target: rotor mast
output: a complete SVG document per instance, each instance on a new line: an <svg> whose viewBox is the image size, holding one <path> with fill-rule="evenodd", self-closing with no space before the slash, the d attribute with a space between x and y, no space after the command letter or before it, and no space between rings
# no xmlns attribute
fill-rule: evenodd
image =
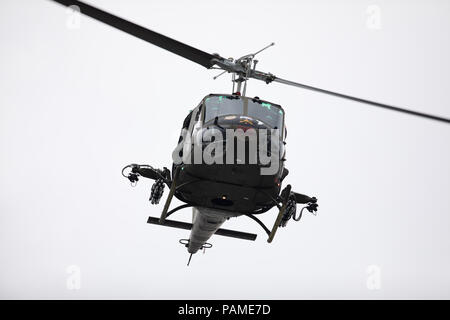
<svg viewBox="0 0 450 320"><path fill-rule="evenodd" d="M226 73L232 73L232 81L233 85L232 92L233 94L237 92L241 93L242 87L243 85L243 90L242 95L246 96L247 82L250 78L253 78L253 74L255 73L258 60L254 59L256 55L269 48L276 44L273 42L268 45L254 53L248 54L243 56L236 60L232 58L224 59L221 62L217 59L212 59L220 68L224 70L223 72L213 78L214 80Z"/></svg>

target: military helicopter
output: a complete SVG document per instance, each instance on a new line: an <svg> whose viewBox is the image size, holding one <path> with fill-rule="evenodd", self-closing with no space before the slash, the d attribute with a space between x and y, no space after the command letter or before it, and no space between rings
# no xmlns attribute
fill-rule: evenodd
<svg viewBox="0 0 450 320"><path fill-rule="evenodd" d="M208 241L213 234L254 241L258 235L221 228L222 224L232 217L247 216L259 224L268 235L268 243L272 242L279 227L285 227L290 219L300 221L304 210L316 214L318 207L317 198L294 192L290 184L282 189L282 182L289 172L284 166L286 137L285 112L280 105L255 97L246 97L247 80L256 79L269 83L276 82L343 98L374 106L442 122L450 123L449 119L355 97L283 79L272 74L256 70L256 55L274 45L274 42L254 53L245 55L237 59L223 57L218 54L210 54L128 21L80 1L66 0L52 0L113 27L210 69L218 69L222 71L216 78L226 73L231 73L233 86L231 94L209 94L201 100L197 107L190 111L183 123L179 142L173 154L174 163L171 168L156 169L149 165L131 164L123 168L122 175L135 185L141 176L155 181L151 190L150 200L152 204L158 204L163 195L164 185L170 189L160 217L149 217L147 222L156 225L191 230L189 238L180 240L190 254L188 264L196 252L212 247ZM192 223L166 219L177 211L190 207L193 211ZM275 207L279 210L273 225L270 230L257 216ZM185 204L169 210L174 196ZM214 161L202 158L207 150ZM297 204L304 205L297 216ZM260 136L256 132L265 133Z"/></svg>

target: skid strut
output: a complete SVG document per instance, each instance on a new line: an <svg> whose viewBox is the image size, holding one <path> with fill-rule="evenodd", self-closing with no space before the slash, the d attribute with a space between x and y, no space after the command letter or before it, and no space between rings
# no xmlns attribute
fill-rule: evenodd
<svg viewBox="0 0 450 320"><path fill-rule="evenodd" d="M288 185L286 188L286 192L284 200L283 198L283 203L278 215L276 219L271 232L267 241L267 242L271 243L272 242L277 230L279 226L285 210L286 208L287 202L288 202L291 189L291 185Z"/></svg>
<svg viewBox="0 0 450 320"><path fill-rule="evenodd" d="M170 204L175 192L176 188L176 183L178 175L179 169L179 167L178 166L175 170L173 179L171 184L170 191L166 200L161 216L159 221L162 225L164 223L167 216L167 214Z"/></svg>

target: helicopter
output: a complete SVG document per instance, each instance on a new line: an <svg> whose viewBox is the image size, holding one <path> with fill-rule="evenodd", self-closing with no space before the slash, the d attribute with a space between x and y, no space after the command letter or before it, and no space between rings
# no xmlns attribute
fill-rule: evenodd
<svg viewBox="0 0 450 320"><path fill-rule="evenodd" d="M149 201L155 205L160 203L166 185L169 191L160 217L149 217L147 223L155 225L190 230L189 238L180 240L190 254L188 266L194 253L213 247L208 241L214 235L229 237L252 241L256 240L256 234L220 228L231 217L247 216L259 224L268 236L267 241L272 242L278 229L286 226L290 220L299 221L305 209L315 215L318 209L318 198L293 191L291 185L281 186L289 172L285 164L287 130L285 124L285 110L278 104L255 97L246 97L247 83L252 78L269 84L275 82L317 92L431 120L450 123L449 119L335 92L280 78L271 73L257 71L256 55L274 45L274 42L258 51L235 59L205 52L80 1L66 0L51 0L74 10L209 69L222 70L214 79L226 73L231 74L233 87L231 94L207 94L184 119L178 143L172 155L173 161L171 169L166 168L160 169L147 165L131 164L122 168L122 175L134 185L142 178L154 180ZM192 223L168 219L173 213L186 208L192 208ZM267 212L275 207L279 211L270 230L257 216ZM170 210L173 197L184 203ZM297 214L297 204L304 205Z"/></svg>

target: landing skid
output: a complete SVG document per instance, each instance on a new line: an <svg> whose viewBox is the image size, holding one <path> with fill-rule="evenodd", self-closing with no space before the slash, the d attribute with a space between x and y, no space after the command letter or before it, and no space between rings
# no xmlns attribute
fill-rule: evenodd
<svg viewBox="0 0 450 320"><path fill-rule="evenodd" d="M190 223L166 219L162 224L159 218L149 216L147 223L180 229L191 230L193 225ZM231 230L227 229L218 229L214 234L218 235L252 241L256 240L257 235L255 234L238 231Z"/></svg>
<svg viewBox="0 0 450 320"><path fill-rule="evenodd" d="M153 217L149 217L147 223L188 230L192 229L193 225L189 223L171 220L165 219L175 212L184 208L193 206L190 204L183 204L169 211L170 205L177 189L192 181L177 186L177 178L179 173L180 167L176 167L172 180L170 177L170 171L166 168L163 170L155 169L151 166L133 164L125 167L122 171L122 174L129 179L132 184L137 182L139 175L150 179L163 181L170 189L168 196L166 199L160 218ZM317 199L306 196L295 192L291 192L291 185L287 185L281 194L277 199L272 198L273 203L279 210L277 217L271 230L266 227L263 222L256 217L255 214L244 214L258 223L268 235L267 243L272 242L284 216L289 199L292 195L296 203L308 204L309 205L301 210L308 209L308 211L313 212L317 210ZM258 235L249 233L225 229L219 229L214 233L219 235L236 238L254 241ZM127 177L124 173L125 168L131 168L131 172ZM294 213L294 220L299 221L301 214L297 220Z"/></svg>

